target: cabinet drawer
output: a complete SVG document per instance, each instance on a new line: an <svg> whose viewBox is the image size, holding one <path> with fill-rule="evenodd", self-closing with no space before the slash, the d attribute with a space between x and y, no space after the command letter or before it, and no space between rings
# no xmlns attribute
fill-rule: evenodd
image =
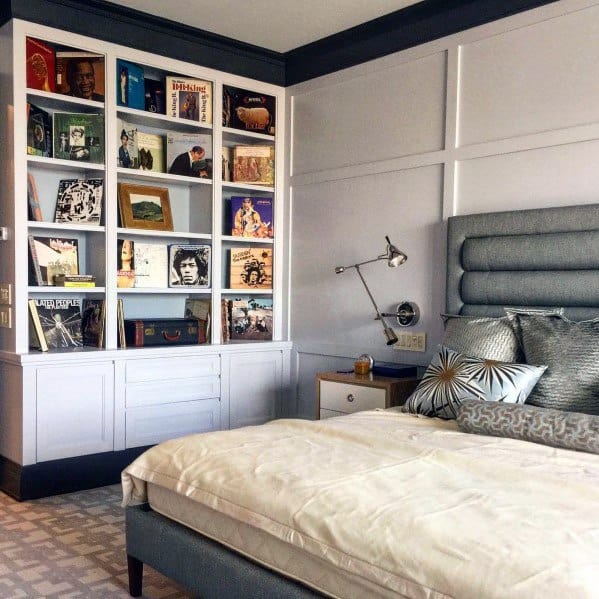
<svg viewBox="0 0 599 599"><path fill-rule="evenodd" d="M220 403L218 399L208 399L210 400L183 402L169 405L152 406L145 408L136 408L126 411L126 448L155 444L170 439L196 433L216 430L220 429Z"/></svg>
<svg viewBox="0 0 599 599"><path fill-rule="evenodd" d="M320 420L333 417L346 415L346 412L340 412L324 409L320 409Z"/></svg>
<svg viewBox="0 0 599 599"><path fill-rule="evenodd" d="M320 380L320 408L340 412L349 413L378 408L385 408L386 389L370 387Z"/></svg>
<svg viewBox="0 0 599 599"><path fill-rule="evenodd" d="M151 381L176 380L195 378L204 376L219 375L220 361L218 354L213 356L183 356L175 358L155 358L136 360L128 360L126 364L126 382L131 383Z"/></svg>
<svg viewBox="0 0 599 599"><path fill-rule="evenodd" d="M220 378L216 376L208 376L201 378L191 378L174 381L174 380L137 383L126 384L125 401L127 408L160 404L169 404L184 401L200 400L220 397Z"/></svg>

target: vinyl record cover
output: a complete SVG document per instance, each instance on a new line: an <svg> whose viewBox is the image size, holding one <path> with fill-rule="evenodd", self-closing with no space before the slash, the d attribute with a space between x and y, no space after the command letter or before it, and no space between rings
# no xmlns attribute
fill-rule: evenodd
<svg viewBox="0 0 599 599"><path fill-rule="evenodd" d="M164 140L163 136L138 130L136 134L137 150L139 161L139 167L143 170L158 172L165 172L165 161Z"/></svg>
<svg viewBox="0 0 599 599"><path fill-rule="evenodd" d="M81 223L100 224L102 207L104 179L64 179L59 181L55 218L56 223Z"/></svg>
<svg viewBox="0 0 599 599"><path fill-rule="evenodd" d="M30 155L52 157L52 120L50 114L46 111L30 103L27 103L27 153Z"/></svg>
<svg viewBox="0 0 599 599"><path fill-rule="evenodd" d="M137 142L137 130L136 126L121 119L117 119L118 154L117 159L117 166L124 168L139 168L139 160Z"/></svg>
<svg viewBox="0 0 599 599"><path fill-rule="evenodd" d="M154 288L166 288L168 284L168 249L166 245L135 242L134 248L135 278L135 287Z"/></svg>
<svg viewBox="0 0 599 599"><path fill-rule="evenodd" d="M104 102L105 85L104 81L105 73L104 55L82 51L67 51L56 51L56 92L84 99L100 102Z"/></svg>
<svg viewBox="0 0 599 599"><path fill-rule="evenodd" d="M116 78L117 105L140 110L145 110L145 96L144 71L142 67L134 63L118 59L117 58Z"/></svg>
<svg viewBox="0 0 599 599"><path fill-rule="evenodd" d="M82 345L101 348L103 346L105 319L105 304L104 300L96 299L84 299L82 305L81 323L82 335Z"/></svg>
<svg viewBox="0 0 599 599"><path fill-rule="evenodd" d="M78 240L74 238L64 239L66 238L36 236L30 235L29 239L31 259L32 259L38 285L55 285L54 276L60 274L79 274L78 257Z"/></svg>
<svg viewBox="0 0 599 599"><path fill-rule="evenodd" d="M77 298L53 298L51 299L35 299L35 303L47 345L50 350L64 348L74 348L83 346L81 323L81 300Z"/></svg>
<svg viewBox="0 0 599 599"><path fill-rule="evenodd" d="M55 60L55 52L53 47L46 43L34 38L26 37L26 83L28 88L49 92L55 92L55 73L56 69Z"/></svg>
<svg viewBox="0 0 599 599"><path fill-rule="evenodd" d="M200 326L203 326L204 330L204 336L209 342L210 336L211 312L211 299L195 298L186 298L185 303L184 318L197 318L200 322Z"/></svg>
<svg viewBox="0 0 599 599"><path fill-rule="evenodd" d="M273 221L272 198L268 197L236 196L231 196L231 235L235 236L257 238L270 238L274 237Z"/></svg>
<svg viewBox="0 0 599 599"><path fill-rule="evenodd" d="M266 186L270 186L274 185L274 146L235 146L234 153L233 181L248 184L256 184Z"/></svg>
<svg viewBox="0 0 599 599"><path fill-rule="evenodd" d="M53 116L54 148L54 158L90 162L104 164L104 114L90 114L55 112Z"/></svg>
<svg viewBox="0 0 599 599"><path fill-rule="evenodd" d="M276 97L245 89L224 85L223 90L223 126L231 128L271 135L275 136L276 106Z"/></svg>
<svg viewBox="0 0 599 599"><path fill-rule="evenodd" d="M211 246L207 245L191 244L174 244L169 246L169 287L176 287L205 288L210 288L211 252Z"/></svg>
<svg viewBox="0 0 599 599"><path fill-rule="evenodd" d="M34 176L32 173L28 173L27 191L29 212L28 216L30 220L39 222L43 221L43 217L36 184Z"/></svg>
<svg viewBox="0 0 599 599"><path fill-rule="evenodd" d="M130 239L119 239L117 242L117 288L131 288L135 286L135 242Z"/></svg>
<svg viewBox="0 0 599 599"><path fill-rule="evenodd" d="M273 303L271 298L240 298L232 300L231 315L231 340L272 340L273 314L272 307Z"/></svg>
<svg viewBox="0 0 599 599"><path fill-rule="evenodd" d="M195 121L204 124L212 124L212 82L199 79L176 77L170 76L166 78L166 114L170 116Z"/></svg>
<svg viewBox="0 0 599 599"><path fill-rule="evenodd" d="M146 78L144 80L145 96L145 111L161 114L165 114L166 110L166 106L165 87L163 82L152 79Z"/></svg>
<svg viewBox="0 0 599 599"><path fill-rule="evenodd" d="M212 137L208 134L203 134L172 132L168 132L166 140L167 146L167 172L173 174L198 177L212 179ZM199 147L201 149L194 152L192 150Z"/></svg>
<svg viewBox="0 0 599 599"><path fill-rule="evenodd" d="M230 288L235 289L272 289L272 248L263 248L233 247L230 251Z"/></svg>

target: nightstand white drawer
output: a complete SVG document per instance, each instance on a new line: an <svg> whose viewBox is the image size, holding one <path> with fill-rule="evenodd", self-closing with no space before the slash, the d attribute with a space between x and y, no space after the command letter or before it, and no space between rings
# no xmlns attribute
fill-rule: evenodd
<svg viewBox="0 0 599 599"><path fill-rule="evenodd" d="M320 383L320 408L326 410L330 410L338 412L350 413L378 408L385 408L386 402L386 390L383 388L379 388L321 380Z"/></svg>

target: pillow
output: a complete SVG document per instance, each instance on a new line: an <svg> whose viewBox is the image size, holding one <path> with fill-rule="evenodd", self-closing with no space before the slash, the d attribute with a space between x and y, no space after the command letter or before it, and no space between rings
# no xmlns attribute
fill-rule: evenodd
<svg viewBox="0 0 599 599"><path fill-rule="evenodd" d="M519 335L526 362L547 364L547 372L527 400L529 404L547 408L592 414L599 414L599 319L577 322L573 322L560 315L536 315L506 309L508 315Z"/></svg>
<svg viewBox="0 0 599 599"><path fill-rule="evenodd" d="M485 402L467 400L460 405L456 423L465 432L518 439L558 447L599 454L599 416L535 407L536 406Z"/></svg>
<svg viewBox="0 0 599 599"><path fill-rule="evenodd" d="M473 317L442 314L445 324L445 332L442 344L456 351L472 356L506 362L522 362L523 360L517 336L507 317L496 318L488 317Z"/></svg>
<svg viewBox="0 0 599 599"><path fill-rule="evenodd" d="M440 346L438 354L432 360L418 386L405 403L404 410L406 412L455 420L459 406L463 400L468 399L514 403L523 403L534 386L545 370L545 366L534 366L523 364L501 362L463 355L444 346Z"/></svg>

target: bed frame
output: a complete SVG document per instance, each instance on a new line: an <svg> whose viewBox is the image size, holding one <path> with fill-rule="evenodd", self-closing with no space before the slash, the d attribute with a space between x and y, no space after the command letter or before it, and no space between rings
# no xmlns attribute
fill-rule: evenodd
<svg viewBox="0 0 599 599"><path fill-rule="evenodd" d="M448 222L446 310L452 314L501 316L505 306L520 307L565 307L565 315L575 320L599 317L599 205L569 207L506 212L452 217ZM233 599L252 597L305 599L324 596L300 584L272 571L209 539L155 512L146 505L126 508L126 542L128 561L130 595L141 596L143 567L144 562L204 598Z"/></svg>

